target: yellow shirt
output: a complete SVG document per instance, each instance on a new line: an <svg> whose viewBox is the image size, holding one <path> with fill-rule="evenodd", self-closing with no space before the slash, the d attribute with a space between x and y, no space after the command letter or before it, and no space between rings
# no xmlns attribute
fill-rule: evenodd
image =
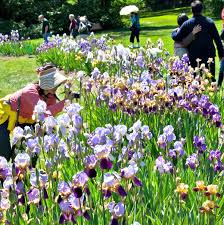
<svg viewBox="0 0 224 225"><path fill-rule="evenodd" d="M0 99L0 125L7 121L8 119L8 130L11 132L14 128L16 123L17 117L17 112L12 110L11 109L10 105L7 103L6 102L9 98L9 96L7 96L3 99ZM33 124L35 121L31 119L24 118L20 116L19 117L18 122L22 124L24 123Z"/></svg>

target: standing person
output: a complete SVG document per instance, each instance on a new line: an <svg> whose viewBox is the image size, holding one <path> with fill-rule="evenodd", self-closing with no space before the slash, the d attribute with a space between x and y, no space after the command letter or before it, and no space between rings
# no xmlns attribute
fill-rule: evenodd
<svg viewBox="0 0 224 225"><path fill-rule="evenodd" d="M215 81L215 61L216 51L214 46L213 41L215 42L220 60L224 59L223 58L223 48L221 40L219 34L215 25L213 21L209 18L202 15L203 7L202 3L199 0L192 2L191 6L193 15L193 17L185 22L183 24L178 31L173 31L172 36L173 40L177 41L181 41L190 34L196 25L201 25L202 31L197 34L195 39L190 43L188 47L190 63L193 68L197 67L197 58L201 59L201 63L205 64L206 68L210 69L210 71L213 76L213 81ZM208 61L209 57L213 59L213 63L212 61L209 65Z"/></svg>
<svg viewBox="0 0 224 225"><path fill-rule="evenodd" d="M131 29L130 42L132 43L131 48L132 48L136 47L134 46L134 42L135 36L137 41L137 46L139 49L140 45L139 35L140 33L140 26L139 17L137 13L133 12L131 14L131 24L130 31Z"/></svg>
<svg viewBox="0 0 224 225"><path fill-rule="evenodd" d="M78 34L78 25L76 20L75 19L74 14L70 14L69 16L70 24L69 28L70 34L71 36L72 34L73 38L77 38L76 37Z"/></svg>
<svg viewBox="0 0 224 225"><path fill-rule="evenodd" d="M50 35L50 29L49 22L43 15L39 15L38 19L41 23L42 21L42 35L44 39L45 42L48 43L48 38Z"/></svg>
<svg viewBox="0 0 224 225"><path fill-rule="evenodd" d="M87 38L90 33L90 30L91 24L88 20L86 15L85 15L81 17L79 17L79 26L78 31L80 35L80 38L85 38L83 39Z"/></svg>
<svg viewBox="0 0 224 225"><path fill-rule="evenodd" d="M188 51L187 47L194 39L196 34L201 31L201 29L200 25L196 25L198 26L195 26L191 33L185 38L180 42L175 41L174 44L174 55L180 57L178 58L182 58L184 54L187 54L188 56ZM182 24L189 19L187 15L185 13L181 13L177 18L177 22L179 27L175 29L178 31Z"/></svg>
<svg viewBox="0 0 224 225"><path fill-rule="evenodd" d="M67 80L65 76L60 73L51 65L49 64L44 67L39 69L39 83L29 84L22 89L0 100L0 156L4 157L9 161L13 154L13 151L10 144L10 133L14 128L16 126L20 126L31 125L35 123L32 117L34 109L39 100L43 100L47 105L47 109L46 113L53 116L62 111L64 107L65 100L59 101L55 93L58 87Z"/></svg>
<svg viewBox="0 0 224 225"><path fill-rule="evenodd" d="M223 59L220 63L219 75L218 82L218 86L221 87L224 77L224 61Z"/></svg>
<svg viewBox="0 0 224 225"><path fill-rule="evenodd" d="M221 39L224 40L224 7L221 12L222 26Z"/></svg>

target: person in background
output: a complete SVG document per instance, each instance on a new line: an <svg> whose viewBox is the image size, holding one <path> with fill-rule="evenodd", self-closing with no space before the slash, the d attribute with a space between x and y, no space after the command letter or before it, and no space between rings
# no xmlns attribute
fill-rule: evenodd
<svg viewBox="0 0 224 225"><path fill-rule="evenodd" d="M219 71L218 86L221 87L224 77L224 60L221 60L220 65ZM223 42L224 40L224 7L221 12L222 25L222 29L220 37Z"/></svg>
<svg viewBox="0 0 224 225"><path fill-rule="evenodd" d="M223 59L220 63L219 75L218 82L218 86L221 87L222 85L222 84L224 77L224 61Z"/></svg>
<svg viewBox="0 0 224 225"><path fill-rule="evenodd" d="M222 26L221 39L224 40L224 7L221 12Z"/></svg>
<svg viewBox="0 0 224 225"><path fill-rule="evenodd" d="M203 62L213 76L211 80L215 81L215 62L216 50L213 41L215 42L220 60L223 60L223 48L221 40L218 32L213 20L209 18L202 15L203 8L203 4L198 0L191 3L192 13L193 13L193 17L182 24L182 25L178 31L173 31L172 35L173 41L181 41L191 33L193 29L196 25L200 25L202 29L201 32L197 33L196 38L188 45L189 57L190 63L193 68L197 67L198 65L197 59L200 59L202 64ZM209 60L212 59L212 63L211 60Z"/></svg>
<svg viewBox="0 0 224 225"><path fill-rule="evenodd" d="M88 19L86 15L85 15L81 17L79 17L79 26L78 31L80 35L80 38L85 38L83 39L87 38L90 33L90 30L92 26Z"/></svg>
<svg viewBox="0 0 224 225"><path fill-rule="evenodd" d="M76 37L78 34L78 24L76 20L75 19L74 14L70 14L69 16L70 24L69 28L70 34L71 36L72 34L73 38L77 38Z"/></svg>
<svg viewBox="0 0 224 225"><path fill-rule="evenodd" d="M45 42L48 43L48 39L50 36L50 29L49 22L43 15L39 15L38 19L41 23L42 21L42 35L44 39Z"/></svg>
<svg viewBox="0 0 224 225"><path fill-rule="evenodd" d="M201 31L201 27L202 26L198 25L196 26L195 26L191 33L185 38L180 42L175 41L174 44L174 54L175 56L179 56L179 58L182 58L184 54L187 54L188 56L188 51L187 47L195 38L195 34L196 34ZM178 16L177 21L179 27L177 28L176 29L177 32L179 28L180 28L183 23L189 19L187 15L184 13L182 13Z"/></svg>
<svg viewBox="0 0 224 225"><path fill-rule="evenodd" d="M133 44L129 47L133 48L135 47L134 44L134 40L136 37L137 42L137 46L139 49L140 45L140 41L139 37L140 31L140 26L139 17L137 13L133 12L131 14L131 24L130 31L131 29L130 42Z"/></svg>
<svg viewBox="0 0 224 225"><path fill-rule="evenodd" d="M0 100L0 156L5 157L8 161L12 158L13 154L13 150L10 144L10 132L17 126L25 127L26 125L31 126L36 122L32 117L34 109L37 104L39 100L43 100L47 105L47 112L46 116L50 115L54 116L58 113L62 111L64 107L65 100L60 101L55 94L58 87L62 84L66 82L67 78L62 74L51 64L47 64L47 65L38 69L39 81L38 83L29 84L25 87L18 91L1 99Z"/></svg>

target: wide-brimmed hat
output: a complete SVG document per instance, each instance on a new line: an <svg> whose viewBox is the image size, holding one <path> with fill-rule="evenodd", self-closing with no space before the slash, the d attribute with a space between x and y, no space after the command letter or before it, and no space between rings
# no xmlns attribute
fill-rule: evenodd
<svg viewBox="0 0 224 225"><path fill-rule="evenodd" d="M67 78L62 74L54 67L55 68L50 68L46 70L39 72L39 84L40 88L44 90L48 90L53 89L57 87L63 83L66 82Z"/></svg>

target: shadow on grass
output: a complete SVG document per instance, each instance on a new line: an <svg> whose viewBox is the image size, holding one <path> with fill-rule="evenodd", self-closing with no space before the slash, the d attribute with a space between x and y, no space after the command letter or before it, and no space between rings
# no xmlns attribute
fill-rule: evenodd
<svg viewBox="0 0 224 225"><path fill-rule="evenodd" d="M141 18L153 17L160 16L168 16L169 14L172 15L179 15L181 13L185 13L190 15L191 14L191 10L190 7L181 7L183 8L167 9L168 10L157 11L153 12L148 10L148 9L141 11L140 12Z"/></svg>
<svg viewBox="0 0 224 225"><path fill-rule="evenodd" d="M176 26L172 25L169 25L165 26L145 26L141 27L140 31L141 35L145 35L145 32L149 31L153 31L157 32L160 31L164 33L160 34L160 36L165 36L167 35L167 31L172 30L176 28ZM129 35L130 34L130 30L129 32L128 28L118 28L120 29L112 30L107 30L106 33L107 33L111 36L109 37L117 37L115 38L121 37L125 35ZM97 32L97 34L105 34L105 31L99 31L101 32ZM164 32L162 31L166 31ZM158 33L157 34L158 36Z"/></svg>

